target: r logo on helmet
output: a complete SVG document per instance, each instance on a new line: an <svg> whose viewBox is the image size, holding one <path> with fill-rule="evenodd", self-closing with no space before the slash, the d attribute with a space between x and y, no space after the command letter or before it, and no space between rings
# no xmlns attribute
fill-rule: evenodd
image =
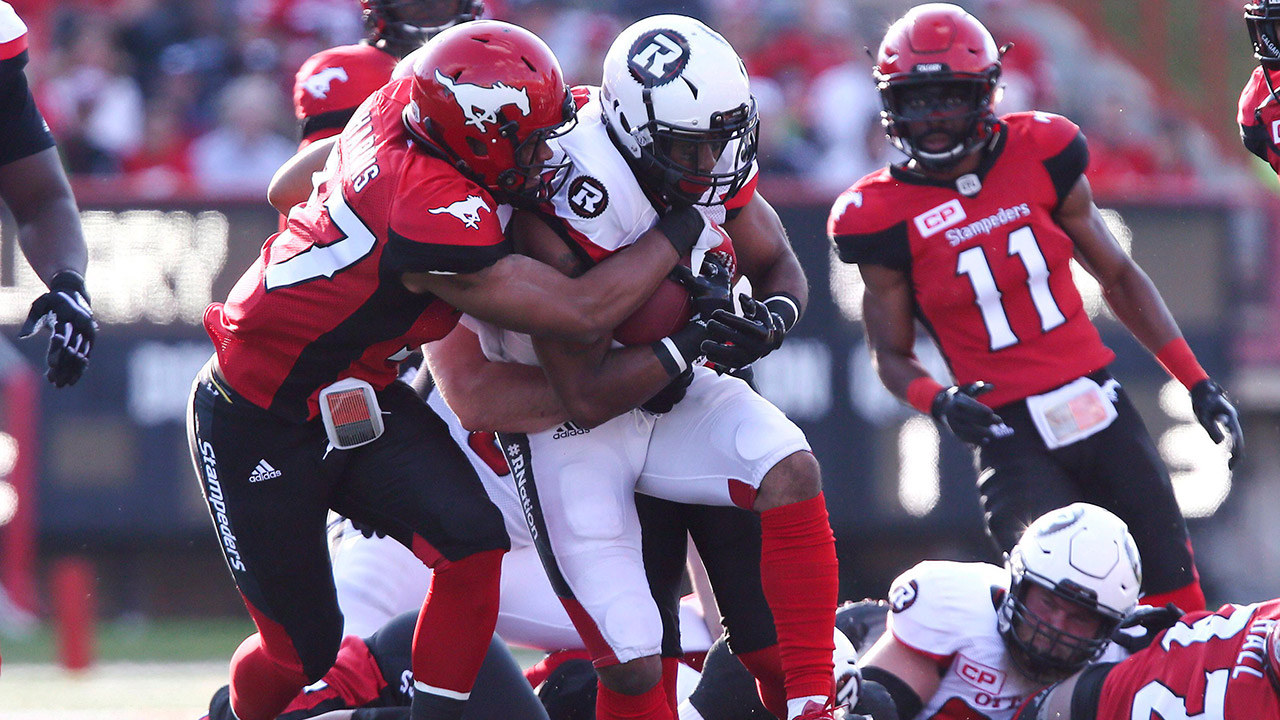
<svg viewBox="0 0 1280 720"><path fill-rule="evenodd" d="M657 29L642 34L632 46L629 56L628 66L635 78L645 87L654 87L664 85L679 76L689 60L689 44L683 36L673 30L667 29Z"/></svg>

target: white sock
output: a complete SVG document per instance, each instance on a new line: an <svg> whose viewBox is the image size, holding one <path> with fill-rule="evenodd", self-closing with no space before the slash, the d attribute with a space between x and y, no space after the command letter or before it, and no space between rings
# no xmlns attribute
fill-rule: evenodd
<svg viewBox="0 0 1280 720"><path fill-rule="evenodd" d="M789 698L787 701L787 708L788 720L794 720L801 712L807 703L811 701L819 705L825 705L828 699L826 696L807 696L798 698Z"/></svg>

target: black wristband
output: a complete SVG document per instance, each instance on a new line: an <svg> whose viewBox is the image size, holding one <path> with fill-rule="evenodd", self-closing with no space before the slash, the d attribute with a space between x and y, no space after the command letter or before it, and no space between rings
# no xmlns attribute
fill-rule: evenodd
<svg viewBox="0 0 1280 720"><path fill-rule="evenodd" d="M55 274L49 281L48 287L51 292L65 291L78 293L87 301L89 301L89 297L85 288L85 282L83 276L79 273L73 270L62 270Z"/></svg>
<svg viewBox="0 0 1280 720"><path fill-rule="evenodd" d="M923 703L920 697L907 683L891 673L878 667L869 665L862 668L863 679L876 682L883 686L891 697L898 712L900 718L914 718L923 708Z"/></svg>
<svg viewBox="0 0 1280 720"><path fill-rule="evenodd" d="M777 293L764 300L763 304L774 314L781 318L784 332L789 332L798 321L800 314L800 304L795 297L787 293Z"/></svg>
<svg viewBox="0 0 1280 720"><path fill-rule="evenodd" d="M699 211L690 206L681 206L670 210L659 219L655 227L664 234L680 256L685 257L690 253L705 227L705 220Z"/></svg>

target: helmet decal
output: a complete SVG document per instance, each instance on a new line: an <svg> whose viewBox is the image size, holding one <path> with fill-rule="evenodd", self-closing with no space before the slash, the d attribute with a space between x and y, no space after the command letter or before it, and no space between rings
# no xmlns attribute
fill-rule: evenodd
<svg viewBox="0 0 1280 720"><path fill-rule="evenodd" d="M646 87L655 87L664 85L679 76L688 63L690 52L689 42L679 33L670 29L655 29L644 33L634 42L629 53L628 66L635 79Z"/></svg>
<svg viewBox="0 0 1280 720"><path fill-rule="evenodd" d="M524 88L514 88L500 81L489 87L467 83L456 83L437 68L435 72L436 78L453 96L465 115L467 124L475 127L481 131L485 131L485 123L499 124L498 114L506 105L515 105L524 117L530 113L529 99Z"/></svg>

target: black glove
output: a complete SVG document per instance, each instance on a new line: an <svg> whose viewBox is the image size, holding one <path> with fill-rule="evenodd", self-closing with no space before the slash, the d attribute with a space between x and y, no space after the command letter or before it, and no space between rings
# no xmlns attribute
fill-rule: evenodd
<svg viewBox="0 0 1280 720"><path fill-rule="evenodd" d="M979 381L961 386L952 386L938 392L933 401L930 412L934 418L945 426L957 437L968 444L984 445L996 437L995 427L1003 423L1002 419L988 407L974 398L994 389L993 385Z"/></svg>
<svg viewBox="0 0 1280 720"><path fill-rule="evenodd" d="M1236 410L1227 397L1224 389L1211 379L1204 379L1193 386L1190 391L1194 416L1207 432L1214 443L1221 443L1225 438L1223 426L1231 438L1229 468L1233 468L1236 463L1244 454L1244 445L1243 434Z"/></svg>
<svg viewBox="0 0 1280 720"><path fill-rule="evenodd" d="M700 320L689 321L686 326L669 336L650 345L668 373L673 379L687 371L702 357L701 346L708 337L706 324Z"/></svg>
<svg viewBox="0 0 1280 720"><path fill-rule="evenodd" d="M689 294L693 304L694 319L708 320L717 309L722 309L732 312L733 306L731 294L732 277L728 269L713 256L709 255L704 258L700 272L696 276L689 267L679 264L671 271L671 277L682 285Z"/></svg>
<svg viewBox="0 0 1280 720"><path fill-rule="evenodd" d="M663 414L671 411L675 404L684 398L693 376L693 370L692 365L673 379L661 390L644 403L641 408L653 414Z"/></svg>
<svg viewBox="0 0 1280 720"><path fill-rule="evenodd" d="M363 522L348 518L352 526L356 529L360 531L365 538L372 538L376 537L381 538L387 537L387 533Z"/></svg>
<svg viewBox="0 0 1280 720"><path fill-rule="evenodd" d="M1163 607L1140 606L1123 619L1111 637L1112 641L1131 653L1135 653L1149 646L1157 635L1177 623L1184 614L1176 605L1170 603Z"/></svg>
<svg viewBox="0 0 1280 720"><path fill-rule="evenodd" d="M874 680L869 680L864 678L861 683L860 690L856 704L849 710L850 714L846 714L846 720L853 718L869 718L873 720L899 720L899 713L895 703L885 686Z"/></svg>
<svg viewBox="0 0 1280 720"><path fill-rule="evenodd" d="M707 326L709 339L702 343L701 349L709 361L729 369L743 368L766 356L782 345L786 332L782 318L764 305L744 295L739 298L746 316L741 317L724 310L715 310Z"/></svg>
<svg viewBox="0 0 1280 720"><path fill-rule="evenodd" d="M47 379L58 388L77 383L86 368L98 328L92 312L82 276L77 272L65 270L54 275L49 284L49 291L35 300L20 331L20 337L25 339L48 325L51 335L47 357Z"/></svg>
<svg viewBox="0 0 1280 720"><path fill-rule="evenodd" d="M706 226L706 220L700 212L691 206L685 205L671 208L657 221L655 228L662 232L677 252L680 257L688 257L693 247L697 242Z"/></svg>

